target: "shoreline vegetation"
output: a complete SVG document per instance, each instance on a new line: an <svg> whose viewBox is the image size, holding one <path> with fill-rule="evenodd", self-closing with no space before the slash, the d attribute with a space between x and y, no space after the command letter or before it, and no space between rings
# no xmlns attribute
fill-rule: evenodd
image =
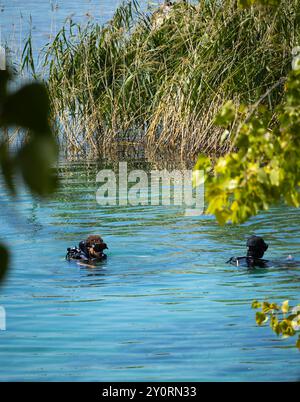
<svg viewBox="0 0 300 402"><path fill-rule="evenodd" d="M91 21L84 25L76 24L70 20L66 22L52 42L47 44L40 55L41 71L35 73L32 58L32 51L29 38L23 52L23 67L31 67L36 78L45 78L50 97L52 118L60 143L69 155L105 155L124 145L141 146L153 154L164 151L194 162L200 152L219 157L232 149L231 130L225 131L214 123L221 106L232 99L237 115L240 105L264 105L274 114L273 124L276 124L276 107L281 104L284 93L284 82L291 68L293 48L299 44L300 5L298 0L282 1L276 12L269 12L268 7L239 7L236 0L201 0L192 3L177 1L170 5L165 4L153 10L142 11L137 2L133 0L122 4L116 11L112 20L103 26Z"/></svg>

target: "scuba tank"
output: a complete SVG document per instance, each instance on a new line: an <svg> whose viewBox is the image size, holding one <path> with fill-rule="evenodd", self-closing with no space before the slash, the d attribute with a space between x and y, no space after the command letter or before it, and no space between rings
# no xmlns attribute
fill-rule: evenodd
<svg viewBox="0 0 300 402"><path fill-rule="evenodd" d="M107 258L106 254L103 253L103 250L108 248L106 244L106 243L88 245L96 252L101 254L100 255L99 257L91 257L88 248L86 241L81 241L77 248L76 246L72 248L67 248L66 258L67 262L73 259L80 260L102 260Z"/></svg>

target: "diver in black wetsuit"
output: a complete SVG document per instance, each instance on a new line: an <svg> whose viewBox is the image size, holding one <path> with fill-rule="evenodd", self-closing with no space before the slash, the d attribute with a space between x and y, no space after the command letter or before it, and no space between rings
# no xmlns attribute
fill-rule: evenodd
<svg viewBox="0 0 300 402"><path fill-rule="evenodd" d="M247 251L247 255L242 257L232 257L226 262L236 266L244 266L250 268L259 267L263 268L268 266L268 260L261 259L267 250L268 246L265 242L262 237L252 235L247 241L247 245L248 249Z"/></svg>
<svg viewBox="0 0 300 402"><path fill-rule="evenodd" d="M108 249L107 245L100 236L96 235L90 235L85 241L81 241L78 247L70 248L67 249L66 259L69 261L72 260L77 260L87 262L96 262L105 260L108 257L102 252L106 249Z"/></svg>

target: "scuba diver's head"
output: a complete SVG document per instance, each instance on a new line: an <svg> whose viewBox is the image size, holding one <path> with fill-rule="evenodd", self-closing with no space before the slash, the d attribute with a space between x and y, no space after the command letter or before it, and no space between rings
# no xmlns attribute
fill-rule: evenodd
<svg viewBox="0 0 300 402"><path fill-rule="evenodd" d="M93 248L94 251L98 252L102 252L103 250L108 248L106 243L104 243L103 239L98 235L91 235L86 239L85 243L87 247L89 247Z"/></svg>
<svg viewBox="0 0 300 402"><path fill-rule="evenodd" d="M102 240L101 236L97 235L89 235L86 240L86 243L90 245L100 243L98 244L103 243L103 238Z"/></svg>
<svg viewBox="0 0 300 402"><path fill-rule="evenodd" d="M99 235L90 235L87 239L80 242L78 247L70 248L67 249L66 260L75 259L84 259L95 258L102 259L107 257L103 252L105 249L109 249L107 245Z"/></svg>
<svg viewBox="0 0 300 402"><path fill-rule="evenodd" d="M247 241L247 245L248 249L247 253L247 257L250 257L258 259L262 258L265 252L268 248L268 246L264 241L262 237L252 235Z"/></svg>

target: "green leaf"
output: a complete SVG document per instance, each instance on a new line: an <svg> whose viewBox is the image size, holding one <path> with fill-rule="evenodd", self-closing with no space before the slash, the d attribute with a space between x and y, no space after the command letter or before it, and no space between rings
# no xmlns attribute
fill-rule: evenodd
<svg viewBox="0 0 300 402"><path fill-rule="evenodd" d="M227 101L216 116L214 121L216 125L223 126L227 127L233 121L235 117L235 107L232 101Z"/></svg>
<svg viewBox="0 0 300 402"><path fill-rule="evenodd" d="M8 95L3 105L1 116L1 123L5 125L14 125L33 130L36 133L42 134L50 132L50 129L48 120L50 105L47 91L44 85L35 83L24 86L16 92L10 95Z"/></svg>
<svg viewBox="0 0 300 402"><path fill-rule="evenodd" d="M270 325L273 331L278 335L280 335L282 331L281 330L280 324L278 318L272 314L271 319Z"/></svg>
<svg viewBox="0 0 300 402"><path fill-rule="evenodd" d="M207 156L203 155L199 155L198 159L193 169L192 178L192 183L193 187L197 187L203 184L207 175L206 173L209 168L211 167L211 163L209 158ZM203 175L199 172L203 171Z"/></svg>
<svg viewBox="0 0 300 402"><path fill-rule="evenodd" d="M193 170L206 170L211 167L211 163L210 158L203 154L200 154L198 157L198 158Z"/></svg>
<svg viewBox="0 0 300 402"><path fill-rule="evenodd" d="M279 310L279 306L275 303L270 303L270 309L273 310L277 310L278 311Z"/></svg>
<svg viewBox="0 0 300 402"><path fill-rule="evenodd" d="M268 313L268 312L272 311L272 310L271 306L269 302L263 302L262 306L262 310L264 313Z"/></svg>
<svg viewBox="0 0 300 402"><path fill-rule="evenodd" d="M257 309L261 307L262 306L261 303L256 300L255 299L252 303L252 306L250 306L254 309Z"/></svg>
<svg viewBox="0 0 300 402"><path fill-rule="evenodd" d="M293 328L292 323L291 321L284 319L280 324L281 329L282 333L283 336L284 334L284 337L289 337L295 335L296 332L295 331Z"/></svg>
<svg viewBox="0 0 300 402"><path fill-rule="evenodd" d="M0 282L3 281L7 271L9 263L9 254L6 248L3 244L0 244Z"/></svg>
<svg viewBox="0 0 300 402"><path fill-rule="evenodd" d="M270 174L270 178L271 184L275 186L279 186L280 182L280 174L278 166L277 168L273 168Z"/></svg>
<svg viewBox="0 0 300 402"><path fill-rule="evenodd" d="M283 313L288 313L289 309L289 301L287 300L283 302L282 305L281 309Z"/></svg>
<svg viewBox="0 0 300 402"><path fill-rule="evenodd" d="M300 329L300 316L295 316L297 317L294 317L291 321L292 328L296 331L299 331Z"/></svg>
<svg viewBox="0 0 300 402"><path fill-rule="evenodd" d="M25 182L33 193L42 196L46 196L52 193L56 190L58 182L57 176L52 166L56 160L58 151L56 142L51 138L41 136L33 138L25 144L18 154L17 160Z"/></svg>
<svg viewBox="0 0 300 402"><path fill-rule="evenodd" d="M228 213L223 210L216 210L214 213L217 220L220 225L223 226L226 224L228 216Z"/></svg>
<svg viewBox="0 0 300 402"><path fill-rule="evenodd" d="M8 146L6 142L4 142L0 144L0 166L3 177L4 177L5 183L12 195L16 195L14 180L13 182L13 178L15 167L14 161L10 155Z"/></svg>
<svg viewBox="0 0 300 402"><path fill-rule="evenodd" d="M223 144L225 141L226 140L228 139L230 135L230 131L226 129L222 134L220 140L220 144Z"/></svg>
<svg viewBox="0 0 300 402"><path fill-rule="evenodd" d="M0 70L0 102L2 103L5 98L7 94L7 84L10 77L8 70Z"/></svg>
<svg viewBox="0 0 300 402"><path fill-rule="evenodd" d="M266 316L267 315L261 312L257 312L256 315L256 323L259 325L261 325L268 321L268 317Z"/></svg>
<svg viewBox="0 0 300 402"><path fill-rule="evenodd" d="M266 183L267 183L268 178L266 173L264 169L262 168L260 168L257 173L257 177L259 182L263 184Z"/></svg>
<svg viewBox="0 0 300 402"><path fill-rule="evenodd" d="M265 313L273 312L273 310L279 310L279 308L277 304L275 303L263 302L262 307L262 311Z"/></svg>

